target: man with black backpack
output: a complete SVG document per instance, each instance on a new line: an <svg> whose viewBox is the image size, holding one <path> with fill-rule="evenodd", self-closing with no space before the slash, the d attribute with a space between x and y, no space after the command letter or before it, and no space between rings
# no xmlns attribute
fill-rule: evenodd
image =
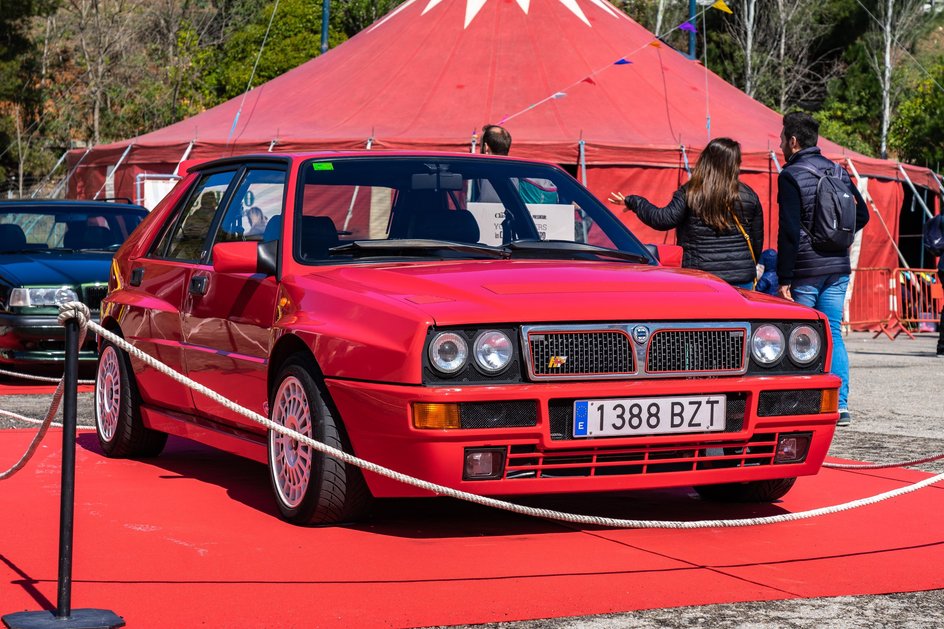
<svg viewBox="0 0 944 629"><path fill-rule="evenodd" d="M843 380L839 394L839 426L848 426L852 420L848 409L849 363L841 332L844 303L851 271L849 250L855 235L869 220L868 208L846 171L839 165L824 157L817 146L819 123L808 114L796 112L784 115L781 145L786 163L778 178L779 227L778 242L778 272L780 296L817 309L827 317L833 341L832 361L829 370Z"/></svg>
<svg viewBox="0 0 944 629"><path fill-rule="evenodd" d="M923 230L923 243L931 254L938 257L938 263L937 268L939 285L944 287L944 214L937 214L925 223ZM936 355L940 358L944 357L944 308L940 314L940 322L938 326L939 338L937 344Z"/></svg>

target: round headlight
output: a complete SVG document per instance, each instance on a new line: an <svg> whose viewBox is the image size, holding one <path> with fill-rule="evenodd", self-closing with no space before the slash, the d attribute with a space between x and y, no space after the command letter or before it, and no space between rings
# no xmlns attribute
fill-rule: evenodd
<svg viewBox="0 0 944 629"><path fill-rule="evenodd" d="M442 332L433 337L428 352L431 363L435 369L445 374L454 374L465 366L468 356L468 346L466 340L458 334L451 332Z"/></svg>
<svg viewBox="0 0 944 629"><path fill-rule="evenodd" d="M801 325L794 328L790 333L789 338L788 349L791 360L800 365L806 365L817 359L820 353L822 344L820 335L814 328L808 325Z"/></svg>
<svg viewBox="0 0 944 629"><path fill-rule="evenodd" d="M785 348L785 339L783 333L778 327L769 324L765 324L758 327L754 332L751 339L751 351L752 355L756 361L763 365L768 366L777 362L782 358Z"/></svg>
<svg viewBox="0 0 944 629"><path fill-rule="evenodd" d="M500 331L488 330L479 334L474 343L473 352L476 363L480 369L489 374L497 373L505 369L511 361L513 350L513 345L510 338Z"/></svg>

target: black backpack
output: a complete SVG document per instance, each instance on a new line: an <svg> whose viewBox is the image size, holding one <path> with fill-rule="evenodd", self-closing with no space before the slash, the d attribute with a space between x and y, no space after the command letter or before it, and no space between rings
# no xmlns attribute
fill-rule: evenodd
<svg viewBox="0 0 944 629"><path fill-rule="evenodd" d="M923 241L924 245L933 256L940 256L944 255L944 215L938 214L925 223L923 230Z"/></svg>
<svg viewBox="0 0 944 629"><path fill-rule="evenodd" d="M803 225L810 237L814 249L823 252L836 252L847 251L854 241L856 222L856 202L847 182L842 179L843 169L839 164L833 164L834 168L825 172L802 163L796 165L818 177L811 223L809 226Z"/></svg>

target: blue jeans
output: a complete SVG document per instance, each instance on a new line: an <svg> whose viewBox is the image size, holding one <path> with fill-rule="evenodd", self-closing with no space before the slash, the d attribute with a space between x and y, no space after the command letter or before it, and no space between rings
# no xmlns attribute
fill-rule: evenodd
<svg viewBox="0 0 944 629"><path fill-rule="evenodd" d="M792 296L796 303L815 308L826 316L829 322L833 345L832 358L829 371L841 378L842 382L839 392L839 409L848 410L849 376L849 362L841 331L841 325L844 303L850 276L843 274L833 274L810 278L794 279L791 285Z"/></svg>
<svg viewBox="0 0 944 629"><path fill-rule="evenodd" d="M754 282L752 282L740 283L731 284L735 287L747 290L754 290L755 286Z"/></svg>

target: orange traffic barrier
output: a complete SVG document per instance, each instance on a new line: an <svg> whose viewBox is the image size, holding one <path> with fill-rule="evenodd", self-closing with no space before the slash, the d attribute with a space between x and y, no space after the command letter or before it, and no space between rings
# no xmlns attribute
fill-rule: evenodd
<svg viewBox="0 0 944 629"><path fill-rule="evenodd" d="M853 288L845 323L852 329L876 332L876 336L885 332L896 310L896 303L892 299L892 268L859 268L854 270Z"/></svg>
<svg viewBox="0 0 944 629"><path fill-rule="evenodd" d="M932 332L936 330L944 303L936 269L911 269L897 268L893 276L894 294L898 299L897 318L900 323L900 330L913 339L912 331L925 332Z"/></svg>

